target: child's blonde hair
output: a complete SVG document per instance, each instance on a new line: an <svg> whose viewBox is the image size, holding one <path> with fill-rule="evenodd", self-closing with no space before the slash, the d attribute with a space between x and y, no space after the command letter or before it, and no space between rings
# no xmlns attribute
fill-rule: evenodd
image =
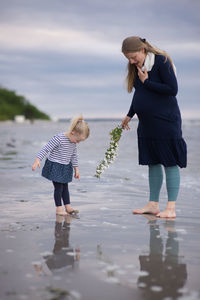
<svg viewBox="0 0 200 300"><path fill-rule="evenodd" d="M69 126L68 134L71 134L73 132L78 135L81 136L82 136L86 139L88 138L90 131L88 125L88 123L84 120L82 115L80 115L78 116L73 118L71 121L70 128Z"/></svg>

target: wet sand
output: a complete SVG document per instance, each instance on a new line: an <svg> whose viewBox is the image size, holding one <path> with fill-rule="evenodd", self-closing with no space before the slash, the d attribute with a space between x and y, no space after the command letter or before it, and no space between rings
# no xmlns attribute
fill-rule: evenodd
<svg viewBox="0 0 200 300"><path fill-rule="evenodd" d="M0 266L1 286L0 293L1 299L128 299L190 299L193 294L193 299L199 299L199 219L179 217L175 220L163 220L157 219L153 216L133 216L128 209L116 208L111 201L106 207L87 209L80 213L80 219L72 217L55 217L52 207L48 209L48 205L40 210L28 203L20 203L22 207L19 217L13 216L13 220L6 224L2 224L0 233L1 247L1 262ZM31 211L37 211L37 217L32 215ZM81 208L81 204L77 202L77 207Z"/></svg>
<svg viewBox="0 0 200 300"><path fill-rule="evenodd" d="M200 269L199 240L200 218L199 187L194 180L199 173L192 161L188 167L193 170L194 177L183 176L181 189L177 206L177 220L160 219L150 215L132 215L132 209L146 203L148 196L148 190L146 174L137 171L142 167L135 167L133 177L128 168L128 158L121 155L121 160L117 161L100 180L93 177L96 162L101 153L95 153L93 158L89 151L93 142L93 135L89 144L83 144L80 159L82 174L80 182L73 181L70 186L72 205L80 210L79 217L56 217L52 195L53 189L50 183L40 177L39 173L32 173L30 169L34 156L35 150L40 148L40 140L37 145L30 144L28 138L30 128L23 128L4 127L8 132L20 135L23 129L23 145L28 145L22 149L18 142L11 141L15 147L7 146L6 151L1 148L1 159L0 232L0 299L28 299L35 300L44 299L119 300L162 299L166 300L175 299L200 299L200 289L199 285ZM161 208L165 207L166 197L164 190L161 194ZM32 136L37 135L38 128L36 124L32 129ZM125 134L123 144L127 144L127 138ZM112 124L107 124L108 128L112 128ZM19 154L10 154L15 151ZM8 144L5 136L4 141Z"/></svg>

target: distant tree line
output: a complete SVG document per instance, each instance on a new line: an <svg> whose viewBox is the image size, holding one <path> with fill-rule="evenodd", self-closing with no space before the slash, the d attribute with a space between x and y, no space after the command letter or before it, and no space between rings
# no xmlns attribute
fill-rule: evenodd
<svg viewBox="0 0 200 300"><path fill-rule="evenodd" d="M15 91L12 91L2 87L0 87L0 121L10 120L14 120L15 115L24 115L26 119L35 120L33 119L38 119L49 120L50 118L48 115L40 111L33 105L24 97L20 95L17 95Z"/></svg>

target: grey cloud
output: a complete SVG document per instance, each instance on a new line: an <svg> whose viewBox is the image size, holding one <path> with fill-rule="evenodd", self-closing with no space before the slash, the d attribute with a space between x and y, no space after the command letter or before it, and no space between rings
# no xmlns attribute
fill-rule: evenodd
<svg viewBox="0 0 200 300"><path fill-rule="evenodd" d="M141 35L146 33L149 38L158 39L165 39L166 35L170 37L176 37L178 40L185 39L185 31L188 39L199 38L199 24L200 20L199 13L200 4L199 1L192 0L163 1L159 3L155 0L148 0L144 1L136 0L134 1L108 0L96 1L92 0L64 1L60 0L56 1L52 0L34 1L19 0L13 1L9 0L7 1L0 1L4 3L1 8L1 20L5 22L30 23L34 24L38 23L42 26L46 26L49 28L57 26L72 27L81 30L89 31L94 34L118 41L122 39L126 34L130 35L136 34Z"/></svg>
<svg viewBox="0 0 200 300"><path fill-rule="evenodd" d="M169 51L175 61L178 72L179 86L179 99L181 107L185 109L192 107L196 110L200 109L200 105L198 100L199 90L198 78L200 77L198 55L200 42L199 1L193 0L162 1L152 0L141 1L119 0L77 0L72 1L66 0L0 0L0 20L1 28L9 28L6 43L1 45L0 54L0 66L2 71L0 75L0 83L24 95L32 102L51 115L64 117L66 112L71 116L76 112L77 108L86 115L117 116L123 115L127 112L131 99L131 95L127 94L124 87L125 70L127 62L120 52L121 42L127 36L136 34L146 38L155 45ZM55 39L51 37L45 41L37 39L46 37L44 33L40 36L38 32L31 44L27 45L31 41L20 35L20 29L29 29L52 31L52 35L63 30L67 32L71 30L72 36L69 41L79 39L79 35L72 34L81 32L80 37L84 39L84 32L89 40L80 43L80 49L71 48L62 40L65 34ZM14 28L19 28L18 36L14 36ZM93 51L91 43L96 44ZM25 43L20 45L20 38ZM15 39L14 44L10 43ZM84 52L81 47L85 47Z"/></svg>

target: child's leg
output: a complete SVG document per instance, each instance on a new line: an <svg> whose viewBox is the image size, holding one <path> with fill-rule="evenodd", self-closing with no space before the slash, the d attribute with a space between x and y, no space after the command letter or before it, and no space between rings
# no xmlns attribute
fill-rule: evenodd
<svg viewBox="0 0 200 300"><path fill-rule="evenodd" d="M54 182L53 181L54 189L54 197L56 208L56 213L64 215L67 214L63 211L62 206L61 199L62 197L63 185L62 183Z"/></svg>
<svg viewBox="0 0 200 300"><path fill-rule="evenodd" d="M175 210L175 203L178 195L180 184L180 174L178 166L173 166L171 167L165 167L166 180L166 184L168 196L168 203L166 208L163 212L158 215L160 217L168 217L172 218L176 217Z"/></svg>
<svg viewBox="0 0 200 300"><path fill-rule="evenodd" d="M149 199L149 203L144 207L143 208L134 210L133 213L140 214L145 213L158 214L159 212L159 208L158 204L160 191L162 185L163 179L163 175L162 166L159 164L155 165L149 165L149 186L150 192Z"/></svg>
<svg viewBox="0 0 200 300"><path fill-rule="evenodd" d="M62 197L65 207L66 212L69 213L77 213L78 211L79 210L75 210L71 207L70 202L70 198L68 186L68 183L64 183L66 184L63 184L63 188Z"/></svg>
<svg viewBox="0 0 200 300"><path fill-rule="evenodd" d="M68 183L67 183L63 184L63 186L62 197L64 205L70 204L70 198L68 186Z"/></svg>

